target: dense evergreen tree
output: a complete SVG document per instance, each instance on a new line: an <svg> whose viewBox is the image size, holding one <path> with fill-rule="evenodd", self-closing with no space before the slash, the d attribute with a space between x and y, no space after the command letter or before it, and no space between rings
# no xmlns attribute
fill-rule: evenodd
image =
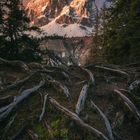
<svg viewBox="0 0 140 140"><path fill-rule="evenodd" d="M126 63L135 62L140 60L140 14L140 1L138 0L113 0L112 4L110 5L112 6L107 9L106 8L106 13L107 13L105 17L106 22L104 25L104 36L105 40L104 44L105 50L105 54L108 61L114 63Z"/></svg>
<svg viewBox="0 0 140 140"><path fill-rule="evenodd" d="M20 59L25 60L32 61L35 59L37 59L37 56L39 52L38 46L39 44L36 38L32 37L31 36L26 33L28 33L33 30L34 31L36 30L37 32L37 28L35 27L31 27L30 24L29 18L27 18L26 14L20 0L5 0L4 3L1 2L2 7L5 7L6 11L6 12L1 14L0 16L0 20L3 19L3 23L1 23L1 33L5 40L1 42L5 42L0 46L0 57L6 58L9 59ZM2 8L1 9L2 11ZM2 18L3 17L5 18ZM2 37L1 38L2 40Z"/></svg>

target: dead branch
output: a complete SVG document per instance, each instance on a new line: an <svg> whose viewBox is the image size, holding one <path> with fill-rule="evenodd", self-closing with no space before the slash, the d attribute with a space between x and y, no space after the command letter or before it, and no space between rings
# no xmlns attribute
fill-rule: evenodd
<svg viewBox="0 0 140 140"><path fill-rule="evenodd" d="M77 102L76 106L76 110L75 111L78 116L84 108L85 102L87 95L87 93L89 85L87 84L85 84L82 89L80 93L80 95Z"/></svg>
<svg viewBox="0 0 140 140"><path fill-rule="evenodd" d="M122 75L128 78L129 76L129 74L123 71L118 69L110 68L102 66L100 66L96 65L95 68L101 69L107 71L119 74L120 75Z"/></svg>
<svg viewBox="0 0 140 140"><path fill-rule="evenodd" d="M119 94L119 96L124 102L127 108L133 113L136 118L140 121L140 113L138 109L136 107L131 101L131 100L121 93L119 90L115 89L114 91L118 96Z"/></svg>
<svg viewBox="0 0 140 140"><path fill-rule="evenodd" d="M45 94L44 99L43 105L42 112L39 118L39 122L42 121L43 118L45 113L47 100L48 100L48 95L46 95Z"/></svg>
<svg viewBox="0 0 140 140"><path fill-rule="evenodd" d="M77 116L77 115L66 108L58 103L57 101L50 97L49 100L51 104L52 105L60 111L62 112L72 120L78 125L85 129L86 130L90 132L99 138L99 139L104 140L108 140L110 139L106 137L103 133L98 130L87 124Z"/></svg>
<svg viewBox="0 0 140 140"><path fill-rule="evenodd" d="M19 104L23 101L29 97L35 92L41 88L43 85L44 87L45 81L41 81L39 84L39 85L33 87L33 88L25 90L20 94L22 95L17 96L16 100L9 105L1 109L5 111L1 111L1 110L0 108L0 112L2 112L0 115L0 122L4 120L6 118L7 118L10 113L17 107L18 107Z"/></svg>
<svg viewBox="0 0 140 140"><path fill-rule="evenodd" d="M114 140L113 134L110 122L109 121L105 114L101 111L99 107L95 104L93 103L95 102L91 101L91 106L96 109L96 110L104 121L105 123L108 134L108 138L109 136L110 140Z"/></svg>
<svg viewBox="0 0 140 140"><path fill-rule="evenodd" d="M0 58L0 65L3 65L15 67L21 68L20 69L25 71L28 72L30 71L29 68L24 62L15 60L13 61L6 60L2 58Z"/></svg>

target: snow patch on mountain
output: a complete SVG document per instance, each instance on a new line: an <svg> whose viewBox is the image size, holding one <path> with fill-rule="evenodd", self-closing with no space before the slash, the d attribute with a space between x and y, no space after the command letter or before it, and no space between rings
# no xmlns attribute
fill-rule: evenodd
<svg viewBox="0 0 140 140"><path fill-rule="evenodd" d="M46 25L41 27L41 28L43 31L45 36L55 36L70 37L68 38L74 37L78 37L91 36L92 32L92 28L87 27L83 26L80 25L76 23L68 25L66 24L59 24L54 21L50 22L50 23Z"/></svg>

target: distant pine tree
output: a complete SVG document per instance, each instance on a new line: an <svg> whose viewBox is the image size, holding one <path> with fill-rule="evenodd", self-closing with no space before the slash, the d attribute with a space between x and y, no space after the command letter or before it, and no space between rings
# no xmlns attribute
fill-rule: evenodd
<svg viewBox="0 0 140 140"><path fill-rule="evenodd" d="M0 57L2 57L8 59L19 59L31 61L36 60L39 58L39 43L37 39L27 34L28 33L31 31L35 31L39 30L39 29L30 25L30 21L28 17L27 17L21 2L21 0L5 0L5 2L4 3L0 2L3 8L4 6L6 10L6 12L4 13L0 12L1 13L0 18L1 22L0 20L2 26L0 28L3 30L0 30L0 35L1 33L5 40L4 43L0 45ZM2 8L1 9L2 11ZM3 17L5 18L2 18Z"/></svg>

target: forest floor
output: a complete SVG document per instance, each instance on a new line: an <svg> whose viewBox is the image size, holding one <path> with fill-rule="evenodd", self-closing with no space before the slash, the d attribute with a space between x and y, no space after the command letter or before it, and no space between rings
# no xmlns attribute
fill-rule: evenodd
<svg viewBox="0 0 140 140"><path fill-rule="evenodd" d="M111 139L108 134L104 120L99 112L93 107L92 102L100 109L109 121L112 130L113 136L112 140L140 140L140 120L139 116L140 104L140 86L139 88L140 71L139 66L132 65L126 66L116 66L102 63L91 65L84 67L72 66L60 68L61 67L52 67L42 66L36 63L27 65L29 70L23 70L17 66L6 63L0 63L0 129L0 140L89 140L104 139L92 132L90 128L88 130L84 124L88 124L90 127L95 128L103 134L106 138ZM115 91L120 91L128 99L134 104L134 108L119 94ZM69 115L68 110L73 113L78 118L82 120L82 122L78 123L73 116ZM40 81L45 81L45 83L40 83ZM31 75L34 74L28 79L27 77ZM66 107L68 111L64 111ZM57 107L58 104L62 107ZM32 73L36 72L36 74Z"/></svg>

